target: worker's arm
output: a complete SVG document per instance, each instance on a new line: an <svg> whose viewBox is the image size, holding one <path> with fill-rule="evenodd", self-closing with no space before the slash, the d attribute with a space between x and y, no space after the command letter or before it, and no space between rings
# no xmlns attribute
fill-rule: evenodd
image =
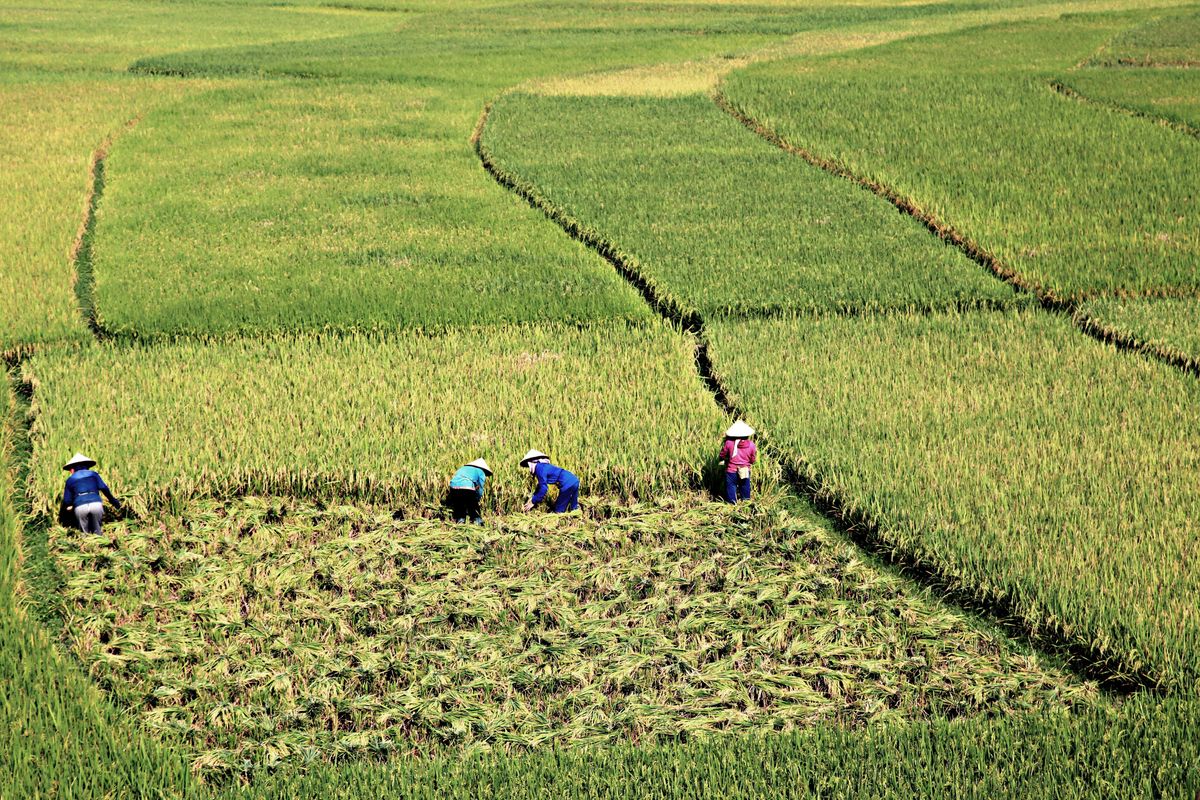
<svg viewBox="0 0 1200 800"><path fill-rule="evenodd" d="M748 462L752 464L756 463L758 450L757 445L753 445L751 451L749 455Z"/></svg>
<svg viewBox="0 0 1200 800"><path fill-rule="evenodd" d="M545 471L540 469L536 469L535 473L538 483L537 489L533 496L529 499L529 505L535 506L544 499L548 491L548 484L545 477Z"/></svg>
<svg viewBox="0 0 1200 800"><path fill-rule="evenodd" d="M65 485L62 501L62 505L68 508L74 506L75 494L74 488L69 480L69 478Z"/></svg>
<svg viewBox="0 0 1200 800"><path fill-rule="evenodd" d="M482 500L484 493L484 488L486 477L480 470L475 480L475 485L477 493Z"/></svg>
<svg viewBox="0 0 1200 800"><path fill-rule="evenodd" d="M112 494L109 488L103 480L97 474L97 481L99 485L99 489L103 496L108 499L111 504L116 508L120 508L122 505L121 501Z"/></svg>

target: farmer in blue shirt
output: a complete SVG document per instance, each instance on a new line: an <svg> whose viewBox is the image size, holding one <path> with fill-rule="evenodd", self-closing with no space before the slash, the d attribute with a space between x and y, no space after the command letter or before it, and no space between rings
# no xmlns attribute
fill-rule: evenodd
<svg viewBox="0 0 1200 800"><path fill-rule="evenodd" d="M63 511L73 511L80 530L90 534L100 534L103 515L102 493L117 510L122 507L121 501L114 497L101 477L90 468L96 464L93 460L77 452L63 467L71 473L66 481L62 501Z"/></svg>
<svg viewBox="0 0 1200 800"><path fill-rule="evenodd" d="M448 500L455 522L466 523L469 517L473 524L482 525L480 506L483 495L485 481L492 473L485 460L481 458L468 463L457 470L451 479Z"/></svg>
<svg viewBox="0 0 1200 800"><path fill-rule="evenodd" d="M527 467L532 475L537 479L537 490L522 509L527 512L531 510L546 497L549 485L553 484L559 487L558 495L553 509L553 513L563 513L578 509L579 478L572 473L560 467L551 464L548 456L536 450L530 450L520 462L521 466Z"/></svg>

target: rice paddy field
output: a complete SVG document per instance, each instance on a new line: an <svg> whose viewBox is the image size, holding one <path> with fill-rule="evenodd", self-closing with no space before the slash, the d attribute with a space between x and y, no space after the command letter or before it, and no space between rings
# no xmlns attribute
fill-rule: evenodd
<svg viewBox="0 0 1200 800"><path fill-rule="evenodd" d="M1200 7L1185 0L1006 0L833 4L822 0L577 2L49 0L0 10L0 347L6 370L0 421L0 798L569 798L1188 797L1200 795L1200 578L1196 534L1199 510ZM123 504L90 536L59 521L64 461L79 450L90 456ZM535 482L517 460L534 447L580 476L580 511L522 510ZM750 502L723 503L722 432L738 417L759 429ZM450 474L479 456L491 463L479 525L454 524L446 503Z"/></svg>

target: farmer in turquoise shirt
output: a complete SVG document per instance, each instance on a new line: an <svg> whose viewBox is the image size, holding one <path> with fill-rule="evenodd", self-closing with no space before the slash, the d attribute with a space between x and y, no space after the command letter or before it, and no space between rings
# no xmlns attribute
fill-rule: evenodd
<svg viewBox="0 0 1200 800"><path fill-rule="evenodd" d="M451 478L448 502L452 510L454 522L465 523L469 518L475 525L483 525L480 507L486 479L492 472L482 457L460 467Z"/></svg>

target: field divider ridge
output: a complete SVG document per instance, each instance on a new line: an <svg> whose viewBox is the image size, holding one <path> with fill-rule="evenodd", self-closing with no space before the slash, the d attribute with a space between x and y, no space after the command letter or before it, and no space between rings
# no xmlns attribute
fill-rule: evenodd
<svg viewBox="0 0 1200 800"><path fill-rule="evenodd" d="M1061 97L1070 100L1104 109L1109 111L1156 124L1187 136L1200 139L1200 130L1186 123L1174 121L1163 117L1116 103L1099 100L1089 96L1072 87L1062 79L1054 78L1047 83L1050 90ZM1092 67L1098 70L1111 68Z"/></svg>
<svg viewBox="0 0 1200 800"><path fill-rule="evenodd" d="M980 589L920 552L901 550L888 541L877 521L831 488L809 461L773 444L769 432L760 429L758 438L763 451L781 466L783 483L829 521L830 525L861 551L888 566L962 613L983 618L1012 638L1017 639L1050 658L1061 660L1067 668L1118 696L1159 689L1161 681L1153 675L1140 671L1070 635L1058 624L1031 620L1018 612L1002 591ZM695 340L695 363L698 374L720 409L731 418L754 419L743 407L720 374L713 359L703 317L696 311L684 312L675 300L662 300L656 287L614 243L587 227L550 202L536 187L500 166L482 142L491 104L483 111L470 138L484 168L501 186L513 192L562 228L565 233L596 252L642 293L647 302L667 321Z"/></svg>
<svg viewBox="0 0 1200 800"><path fill-rule="evenodd" d="M15 535L9 543L0 543L0 547L11 547L14 564L9 587L18 609L54 635L61 629L62 619L54 605L65 579L49 551L49 532L53 522L48 515L36 513L30 488L33 469L33 417L31 410L35 385L23 377L23 360L11 366L5 374L12 397L11 417L3 422L9 428L11 445L8 452L0 454L5 460L3 468L10 476L11 495L10 500L16 523Z"/></svg>
<svg viewBox="0 0 1200 800"><path fill-rule="evenodd" d="M1030 283L1017 271L1003 264L998 258L951 226L939 220L911 199L883 184L857 174L843 165L789 142L776 132L742 111L717 87L710 96L716 105L754 134L771 144L831 174L855 184L892 204L897 210L922 224L931 234L960 251L972 261L1017 290L1034 298L1045 311L1069 316L1078 330L1085 335L1107 345L1153 359L1191 375L1200 375L1200 364L1178 352L1143 342L1135 337L1099 324L1082 313L1078 300L1061 296Z"/></svg>
<svg viewBox="0 0 1200 800"><path fill-rule="evenodd" d="M1186 354L1176 349L1142 339L1131 333L1109 326L1078 309L1072 316L1077 327L1089 336L1101 342L1109 344L1120 350L1130 351L1151 357L1184 373L1196 377L1200 377L1200 359Z"/></svg>
<svg viewBox="0 0 1200 800"><path fill-rule="evenodd" d="M111 146L120 134L132 129L142 118L138 115L127 121L120 129L106 137L93 152L88 171L89 185L85 196L83 216L70 251L70 258L73 268L74 288L81 312L89 329L95 338L103 341L113 337L103 326L96 303L93 249L97 209L105 187L105 165Z"/></svg>
<svg viewBox="0 0 1200 800"><path fill-rule="evenodd" d="M482 141L483 132L491 112L492 103L488 103L484 108L470 137L470 141L485 171L502 187L524 199L530 207L542 213L560 227L572 238L590 248L612 265L623 278L636 289L645 301L662 316L687 331L700 332L703 323L698 312L687 308L638 269L633 259L595 231L586 226L549 201L536 187L500 166L492 153Z"/></svg>

